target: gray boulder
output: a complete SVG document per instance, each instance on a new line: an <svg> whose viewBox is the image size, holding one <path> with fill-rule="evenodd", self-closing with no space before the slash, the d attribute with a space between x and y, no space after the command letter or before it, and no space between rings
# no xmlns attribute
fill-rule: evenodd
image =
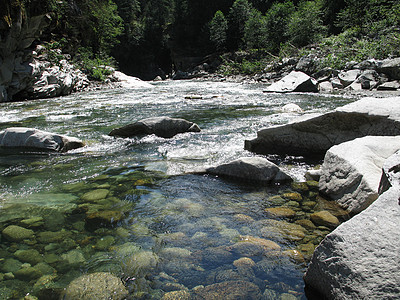
<svg viewBox="0 0 400 300"><path fill-rule="evenodd" d="M389 188L394 187L398 189L399 189L400 181L400 150L388 158L385 162L383 166L383 170L382 175L380 182L379 189L379 194L381 194L389 189ZM400 199L399 201L399 206L400 204Z"/></svg>
<svg viewBox="0 0 400 300"><path fill-rule="evenodd" d="M111 136L123 137L123 138L136 136L141 135L147 135L154 134L160 137L166 138L170 138L180 133L191 132L199 132L201 131L198 125L192 122L183 119L166 117L154 117L150 118L144 119L117 129L113 129L109 134Z"/></svg>
<svg viewBox="0 0 400 300"><path fill-rule="evenodd" d="M396 58L383 60L378 67L378 72L381 72L387 75L392 79L396 79L396 80L400 79L400 57Z"/></svg>
<svg viewBox="0 0 400 300"><path fill-rule="evenodd" d="M129 295L128 291L122 282L121 279L110 273L104 272L96 272L98 273L86 274L72 281L65 290L61 298L61 299L66 300L77 300L82 299L89 300L108 299L112 299L117 300L124 299Z"/></svg>
<svg viewBox="0 0 400 300"><path fill-rule="evenodd" d="M80 140L76 138L57 134L39 130L38 129L21 127L13 127L0 131L0 147L7 148L23 148L29 150L41 150L63 152L74 149L79 148L84 146L84 143Z"/></svg>
<svg viewBox="0 0 400 300"><path fill-rule="evenodd" d="M382 98L364 98L360 100L339 108L332 112L302 121L295 122L285 125L263 129L257 133L257 138L253 140L246 140L244 149L263 154L278 153L309 156L316 155L324 155L327 150L335 145L361 137L369 135L376 136L393 136L400 135L400 97Z"/></svg>
<svg viewBox="0 0 400 300"><path fill-rule="evenodd" d="M326 299L344 300L349 299L398 299L400 292L399 252L400 246L399 231L400 217L398 200L400 196L400 190L397 183L396 187L391 188L380 196L374 203L365 210L348 221L343 223L327 236L316 249L304 277L307 289L317 292ZM400 164L398 159L396 165Z"/></svg>
<svg viewBox="0 0 400 300"><path fill-rule="evenodd" d="M297 71L293 71L287 75L280 80L270 85L264 92L275 92L279 93L296 92L318 92L318 82L313 78L302 72Z"/></svg>
<svg viewBox="0 0 400 300"><path fill-rule="evenodd" d="M351 214L355 214L362 211L378 198L378 192L382 171L383 165L386 159L400 149L400 136L393 137L373 136L369 136L360 138L334 146L327 151L320 172L319 189L321 193L334 200Z"/></svg>
<svg viewBox="0 0 400 300"><path fill-rule="evenodd" d="M346 87L352 84L358 77L361 73L361 71L359 70L351 70L347 71L342 71L342 72L338 74L338 77L343 86Z"/></svg>
<svg viewBox="0 0 400 300"><path fill-rule="evenodd" d="M278 166L264 158L258 157L243 157L228 163L206 169L205 172L209 174L216 175L224 177L251 182L266 183L280 183L292 181L292 178L279 168Z"/></svg>
<svg viewBox="0 0 400 300"><path fill-rule="evenodd" d="M377 90L384 91L395 91L399 89L400 87L400 83L397 81L389 81L391 82L386 82L382 84L377 87Z"/></svg>

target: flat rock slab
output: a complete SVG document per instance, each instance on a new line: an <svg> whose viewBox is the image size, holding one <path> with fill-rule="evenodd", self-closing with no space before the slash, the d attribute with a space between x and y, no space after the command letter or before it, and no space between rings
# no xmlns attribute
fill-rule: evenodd
<svg viewBox="0 0 400 300"><path fill-rule="evenodd" d="M0 147L7 148L24 148L28 150L41 150L63 152L74 149L79 148L84 146L84 143L80 140L76 138L57 134L39 130L34 128L16 127L11 127L13 128L8 128L0 132Z"/></svg>
<svg viewBox="0 0 400 300"><path fill-rule="evenodd" d="M399 231L400 217L400 207L398 201L400 194L400 189L393 187L380 196L375 202L364 211L338 227L326 237L316 249L304 277L307 288L318 291L322 296L317 299L336 299L340 300L351 299L398 299L400 292L399 251L400 247Z"/></svg>
<svg viewBox="0 0 400 300"><path fill-rule="evenodd" d="M265 154L277 153L282 154L311 156L314 155L323 156L328 149L335 145L361 137L370 135L375 136L393 136L400 135L400 97L384 98L372 98L368 97L339 108L332 112L302 121L292 123L285 125L264 129L258 132L256 139L245 141L245 149L256 153Z"/></svg>
<svg viewBox="0 0 400 300"><path fill-rule="evenodd" d="M342 208L346 209L352 214L358 213L362 211L378 198L378 191L382 173L382 168L386 159L395 153L400 149L400 136L391 137L377 136L369 136L360 138L334 146L327 151L321 169L321 174L319 184L319 188L320 192L338 203Z"/></svg>
<svg viewBox="0 0 400 300"><path fill-rule="evenodd" d="M154 134L157 136L165 138L171 138L176 135L180 133L191 132L199 132L201 131L199 127L196 123L191 122L184 119L165 117L154 117L152 118L147 118L125 126L120 128L114 129L109 133L110 136L114 136L126 138L127 137L132 137L142 135L147 135Z"/></svg>
<svg viewBox="0 0 400 300"><path fill-rule="evenodd" d="M284 77L280 80L270 85L264 92L275 92L279 93L298 92L318 92L318 82L313 78L302 72L297 71L293 71Z"/></svg>
<svg viewBox="0 0 400 300"><path fill-rule="evenodd" d="M258 157L243 157L228 163L206 169L205 173L216 175L249 182L264 183L278 183L289 182L293 179L287 174L281 170L278 166L264 158Z"/></svg>

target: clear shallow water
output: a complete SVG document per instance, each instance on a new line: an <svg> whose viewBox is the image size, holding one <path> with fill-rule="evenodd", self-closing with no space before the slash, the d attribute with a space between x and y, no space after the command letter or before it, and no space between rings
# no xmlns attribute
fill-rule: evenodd
<svg viewBox="0 0 400 300"><path fill-rule="evenodd" d="M257 130L273 125L285 123L299 115L280 112L280 108L288 103L296 103L307 113L321 113L355 100L338 96L299 94L284 95L264 94L262 85L185 81L156 83L153 90L109 90L78 94L55 99L1 104L0 130L12 126L25 126L78 137L84 140L88 146L61 155L4 153L0 156L1 192L0 230L16 224L34 232L28 239L11 241L2 235L0 256L0 296L11 298L31 293L42 299L56 299L70 281L87 272L108 271L122 278L133 297L158 299L168 292L186 290L194 296L210 297L210 289L225 291L224 282L244 282L245 289L255 291L250 298L290 296L304 298L302 275L311 249L330 230L322 227L310 228L300 226L299 220L308 220L310 213L322 206L313 187L260 187L232 182L211 176L181 175L200 168L227 162L242 156L253 156L243 149L245 139L255 138ZM116 139L106 136L111 129L148 117L161 115L184 118L197 123L203 130L199 133L188 133L165 139L152 136L128 139ZM308 167L300 158L270 156L299 181ZM297 213L289 218L277 219L265 214L266 207L289 207ZM302 197L286 194L293 191ZM20 250L30 250L22 256Z"/></svg>

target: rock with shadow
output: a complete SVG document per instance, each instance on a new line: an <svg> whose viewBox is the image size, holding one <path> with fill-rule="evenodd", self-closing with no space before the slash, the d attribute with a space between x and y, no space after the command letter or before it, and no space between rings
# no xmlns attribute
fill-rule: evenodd
<svg viewBox="0 0 400 300"><path fill-rule="evenodd" d="M132 124L127 125L119 128L114 129L108 134L111 136L120 137L124 138L131 137L154 134L159 137L167 138L171 138L180 133L193 132L200 132L201 130L197 124L184 119L176 118L172 118L163 116L161 117L155 117L143 119Z"/></svg>
<svg viewBox="0 0 400 300"><path fill-rule="evenodd" d="M78 148L83 147L84 143L80 140L76 138L44 131L33 128L17 127L12 127L0 131L0 148L7 149L14 149L23 150L64 152Z"/></svg>
<svg viewBox="0 0 400 300"><path fill-rule="evenodd" d="M278 167L278 166L266 159L261 157L243 157L231 162L214 167L208 168L204 170L204 173L215 175L245 182L264 183L283 183L292 181L292 178Z"/></svg>

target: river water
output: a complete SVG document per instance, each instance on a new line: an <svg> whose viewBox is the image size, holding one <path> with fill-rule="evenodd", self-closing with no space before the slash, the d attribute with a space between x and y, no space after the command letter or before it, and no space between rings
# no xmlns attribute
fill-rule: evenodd
<svg viewBox="0 0 400 300"><path fill-rule="evenodd" d="M215 177L186 174L201 168L227 162L242 156L255 155L244 150L244 139L255 139L257 130L271 126L286 123L300 115L280 111L285 104L296 103L308 114L325 112L355 100L345 96L312 94L264 94L262 85L221 82L169 81L154 83L154 88L101 90L52 99L0 104L0 129L17 126L31 127L77 137L85 141L86 147L63 154L17 153L2 151L0 158L0 232L12 224L29 230L26 239L1 236L0 257L0 299L16 299L28 294L44 299L57 299L71 281L86 273L109 272L122 279L132 298L156 299L184 291L194 297L212 299L217 295L230 295L231 299L305 299L302 276L313 249L331 229L313 224L308 220L311 213L323 207L313 182L303 183L305 170L311 166L299 157L267 157L280 165L295 178L297 184L286 186L257 186L250 183L240 183ZM198 123L201 133L184 133L168 139L150 136L127 139L112 138L107 135L111 129L145 118L162 115L183 118ZM279 218L267 214L265 210L272 207L287 207L296 213L292 216Z"/></svg>

